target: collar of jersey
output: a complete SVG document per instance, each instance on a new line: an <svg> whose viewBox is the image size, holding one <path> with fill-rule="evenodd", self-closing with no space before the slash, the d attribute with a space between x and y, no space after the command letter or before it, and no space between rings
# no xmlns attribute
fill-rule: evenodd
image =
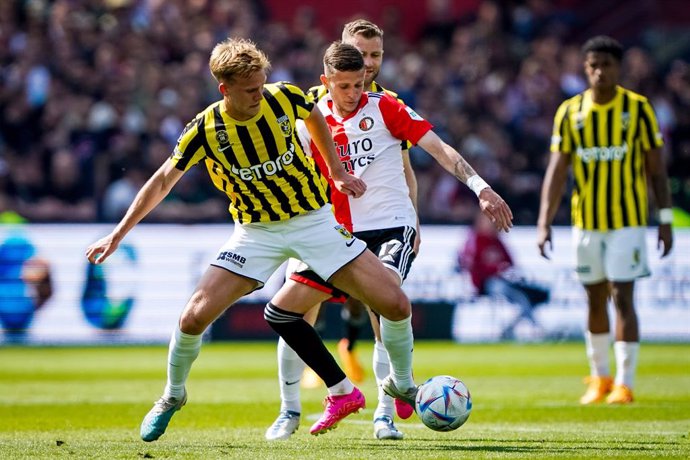
<svg viewBox="0 0 690 460"><path fill-rule="evenodd" d="M227 124L228 122L237 125L249 125L254 123L263 116L264 110L265 99L262 99L259 112L253 117L247 120L241 121L237 120L230 116L226 110L225 105L223 99L219 103L221 107L220 113Z"/></svg>
<svg viewBox="0 0 690 460"><path fill-rule="evenodd" d="M326 101L329 110L334 117L339 118L343 121L349 120L351 118L355 116L368 101L368 95L366 91L362 93L362 95L358 104L354 111L347 116L342 118L335 114L333 110L333 101L330 95Z"/></svg>
<svg viewBox="0 0 690 460"><path fill-rule="evenodd" d="M611 100L604 104L599 104L594 101L592 97L592 90L590 89L588 90L587 95L589 99L590 104L598 109L606 108L614 104L621 94L623 89L618 85L616 85L616 93Z"/></svg>

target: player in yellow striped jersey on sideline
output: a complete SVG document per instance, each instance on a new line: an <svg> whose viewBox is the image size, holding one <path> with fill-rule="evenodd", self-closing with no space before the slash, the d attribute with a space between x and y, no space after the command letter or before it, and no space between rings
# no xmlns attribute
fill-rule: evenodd
<svg viewBox="0 0 690 460"><path fill-rule="evenodd" d="M145 442L154 441L164 434L172 417L187 401L186 380L200 350L204 331L216 318L241 297L262 286L276 269L290 257L305 261L324 279L364 300L386 319L388 348L398 353L391 360L396 387L407 391L416 388L412 375L412 333L409 300L367 245L335 221L322 179L299 145L295 128L297 120L302 120L325 158L334 187L346 195L361 197L367 186L359 179L347 173L339 159L327 124L321 112L301 90L287 83L265 84L270 62L252 42L242 39L229 39L215 45L208 63L223 98L199 114L183 131L171 156L142 187L125 215L112 232L86 248L86 256L91 263L101 264L112 254L129 231L163 200L186 171L203 160L216 187L228 195L235 226L231 237L222 246L199 282L182 312L170 342L166 385L163 394L141 422L140 436ZM316 421L323 430L332 429L342 418L365 407L365 397L345 375L312 327L302 319L304 312L269 301L264 313L267 322L325 381L328 389L323 420Z"/></svg>
<svg viewBox="0 0 690 460"><path fill-rule="evenodd" d="M339 341L337 349L347 375L355 382L363 381L364 371L355 350L355 346L361 328L370 320L375 336L375 342L373 358L373 368L378 387L378 405L374 413L374 434L377 439L402 439L403 435L396 427L393 421L394 403L403 418L411 416L412 410L384 393L379 384L388 375L389 362L388 355L382 343L377 319L360 300L352 297L343 298L336 292L333 298L344 302L342 313L346 328L346 337ZM300 399L299 385L295 384L302 377L305 365L281 339L278 345L279 381L281 392L281 411L277 419L266 431L266 439L275 440L288 438L296 429L299 423ZM384 88L375 81L381 68L384 51L383 46L383 32L376 24L364 19L358 19L346 24L342 32L342 42L355 46L362 54L365 64L365 74L364 87L365 91L388 93L403 103L395 93ZM401 145L404 173L413 207L417 210L417 181L409 159L409 142L405 141ZM329 92L324 84L310 88L308 92L317 102ZM318 377L306 369L302 384L308 387L318 384ZM305 316L305 320L314 325L321 305L316 305ZM419 224L413 247L415 254L419 251L420 239ZM299 272L310 280L309 270Z"/></svg>
<svg viewBox="0 0 690 460"><path fill-rule="evenodd" d="M653 109L646 97L619 86L623 48L616 40L605 36L596 36L583 45L584 68L589 84L588 90L563 102L555 116L550 158L542 188L537 241L542 256L547 257L546 246L552 249L550 227L560 202L569 169L572 168L574 180L571 207L576 252L577 274L587 293L589 310L585 340L590 369L587 390L580 400L582 404L601 402L626 404L633 401L633 387L639 349L639 327L634 305L634 284L636 279L650 275L645 240L648 207L647 184L648 178L659 211L658 244L663 247L662 258L670 253L673 242L671 225L672 217L670 190L661 149L663 141ZM615 380L611 378L608 359L610 332L607 304L610 296L613 300L616 312L614 353L616 364Z"/></svg>

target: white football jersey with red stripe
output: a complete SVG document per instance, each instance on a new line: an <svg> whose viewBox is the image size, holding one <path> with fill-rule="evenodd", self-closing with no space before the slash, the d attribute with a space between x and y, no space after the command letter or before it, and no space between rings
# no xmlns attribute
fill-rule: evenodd
<svg viewBox="0 0 690 460"><path fill-rule="evenodd" d="M337 220L353 232L391 228L403 226L416 226L417 217L409 195L409 190L405 179L401 151L401 141L406 140L414 145L433 127L430 123L388 94L376 93L363 93L358 109L344 119L332 112L333 103L330 95L323 97L317 105L324 115L333 136L337 153L348 172L362 179L367 184L367 191L359 198L353 198L337 191L329 178L331 196ZM312 141L305 126L302 122L297 130L306 153L311 154L323 174L328 176L328 167Z"/></svg>

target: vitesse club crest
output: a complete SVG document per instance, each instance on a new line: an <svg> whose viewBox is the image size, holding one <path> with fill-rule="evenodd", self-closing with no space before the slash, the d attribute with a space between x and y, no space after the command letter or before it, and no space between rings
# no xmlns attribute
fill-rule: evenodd
<svg viewBox="0 0 690 460"><path fill-rule="evenodd" d="M622 112L621 119L622 127L625 131L626 130L629 128L630 122L630 115L628 112L624 112L623 114Z"/></svg>
<svg viewBox="0 0 690 460"><path fill-rule="evenodd" d="M221 130L216 132L216 140L217 140L219 144L223 145L228 143L229 139L229 137L226 131L225 130Z"/></svg>
<svg viewBox="0 0 690 460"><path fill-rule="evenodd" d="M289 117L286 115L283 116L277 119L277 121L280 127L282 133L284 137L290 137L292 134L292 126L290 122Z"/></svg>
<svg viewBox="0 0 690 460"><path fill-rule="evenodd" d="M348 239L352 239L353 237L353 235L342 225L338 225L334 228L345 238Z"/></svg>

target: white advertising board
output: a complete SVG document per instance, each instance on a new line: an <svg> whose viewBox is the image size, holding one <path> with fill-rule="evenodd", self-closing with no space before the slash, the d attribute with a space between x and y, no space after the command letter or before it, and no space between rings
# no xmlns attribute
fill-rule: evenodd
<svg viewBox="0 0 690 460"><path fill-rule="evenodd" d="M33 246L34 255L48 261L53 283L53 294L37 312L31 312L24 333L9 333L5 324L0 340L43 343L166 342L197 280L220 246L232 234L232 225L151 225L141 224L129 234L116 254L102 266L103 272L87 274L88 264L83 254L87 245L111 231L112 225L29 225L18 227L0 226L0 256L7 253L7 244L18 239ZM464 242L467 228L459 226L425 226L422 230L422 248L405 285L405 290L414 302L445 302L457 305L454 321L454 337L461 341L487 341L500 339L501 332L520 311L502 299L476 298L466 274L455 271L457 250ZM514 328L518 340L558 339L581 335L586 315L584 292L574 276L572 247L569 228L554 229L554 250L552 260L548 261L540 257L536 248L533 228L522 226L503 236L517 264L528 278L550 287L551 300L534 310L536 325L526 321ZM662 260L657 257L655 231L650 228L648 236L653 277L638 281L635 293L643 340L690 340L690 230L675 231L675 245L672 255ZM280 269L264 288L251 294L251 298L262 301L269 299L283 281ZM0 286L0 319L8 315L7 310L17 307Z"/></svg>

